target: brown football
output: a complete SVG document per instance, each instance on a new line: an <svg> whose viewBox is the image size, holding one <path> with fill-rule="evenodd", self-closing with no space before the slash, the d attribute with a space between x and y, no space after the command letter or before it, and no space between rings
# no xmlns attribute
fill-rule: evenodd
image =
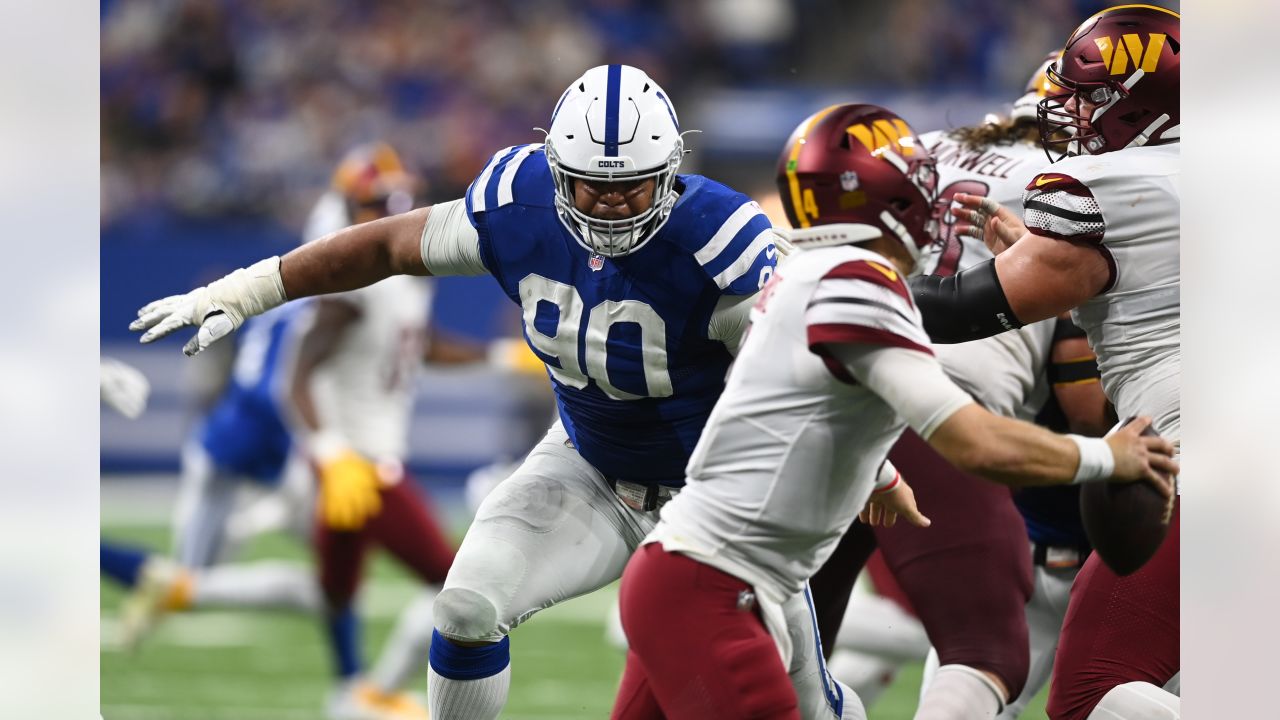
<svg viewBox="0 0 1280 720"><path fill-rule="evenodd" d="M1166 537L1171 500L1166 500L1148 482L1127 483L1089 482L1081 485L1080 506L1082 521L1089 540L1102 561L1117 575L1124 576L1137 571L1152 557ZM1149 425L1142 435L1157 435ZM1124 424L1132 422L1130 417Z"/></svg>

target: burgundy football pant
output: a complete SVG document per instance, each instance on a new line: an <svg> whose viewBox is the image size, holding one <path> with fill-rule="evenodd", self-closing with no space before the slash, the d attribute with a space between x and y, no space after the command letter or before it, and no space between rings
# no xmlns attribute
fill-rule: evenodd
<svg viewBox="0 0 1280 720"><path fill-rule="evenodd" d="M439 524L434 518L425 497L408 476L399 482L381 490L381 510L358 531L339 531L328 528L321 519L316 522L315 547L319 557L320 583L329 608L345 607L350 603L361 581L365 559L370 543L381 545L425 583L443 583L455 556L455 548L447 540Z"/></svg>
<svg viewBox="0 0 1280 720"><path fill-rule="evenodd" d="M1180 508L1176 505L1167 537L1152 559L1130 576L1118 577L1094 553L1086 560L1073 585L1056 657L1047 711L1052 720L1084 720L1112 687L1132 681L1145 681L1161 687L1179 670Z"/></svg>
<svg viewBox="0 0 1280 720"><path fill-rule="evenodd" d="M798 700L774 641L766 629L753 602L739 602L750 588L745 582L684 555L666 552L657 542L640 547L624 570L619 598L622 622L630 644L626 665L611 717L615 720L725 720L772 719L799 720Z"/></svg>
<svg viewBox="0 0 1280 720"><path fill-rule="evenodd" d="M962 664L997 675L1015 698L1025 683L1029 667L1029 642L1024 610L1033 588L1032 566L1025 525L1006 487L958 471L917 435L908 429L890 453L890 459L914 491L919 509L932 520L932 527L923 530L900 521L892 528L874 528L874 539L893 575L923 625L943 664ZM825 648L833 647L836 629L823 621L834 609L842 614L848 602L848 590L861 567L847 561L865 556L865 528L856 521L842 542L858 546L838 550L810 582Z"/></svg>

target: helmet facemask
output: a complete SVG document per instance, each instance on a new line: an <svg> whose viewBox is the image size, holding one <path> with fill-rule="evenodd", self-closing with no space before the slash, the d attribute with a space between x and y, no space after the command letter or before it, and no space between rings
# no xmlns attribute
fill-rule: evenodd
<svg viewBox="0 0 1280 720"><path fill-rule="evenodd" d="M919 275L930 263L933 256L942 250L937 211L939 182L935 159L931 156L906 160L892 152L885 152L881 156L902 170L910 182L921 194L923 198L895 198L889 201L890 209L882 211L880 220L902 244L915 263L913 275ZM920 227L925 237L916 238L911 227Z"/></svg>
<svg viewBox="0 0 1280 720"><path fill-rule="evenodd" d="M1106 140L1093 124L1129 93L1128 89L1120 83L1078 83L1063 76L1051 67L1047 72L1050 81L1066 91L1045 96L1037 105L1037 117L1042 145L1051 163L1064 157L1105 152L1108 148Z"/></svg>
<svg viewBox="0 0 1280 720"><path fill-rule="evenodd" d="M634 252L650 240L666 222L678 197L675 189L676 173L684 154L682 139L678 140L664 164L656 168L641 171L589 172L565 167L555 150L549 137L545 145L547 158L555 187L555 206L561 222L584 248L604 257L619 257ZM652 202L648 209L632 217L613 220L598 219L578 210L575 203L574 182L580 180L599 182L621 182L642 181L650 178L656 179Z"/></svg>

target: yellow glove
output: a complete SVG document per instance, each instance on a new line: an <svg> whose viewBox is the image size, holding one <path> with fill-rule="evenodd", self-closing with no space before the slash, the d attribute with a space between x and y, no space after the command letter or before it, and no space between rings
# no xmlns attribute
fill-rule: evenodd
<svg viewBox="0 0 1280 720"><path fill-rule="evenodd" d="M381 507L380 483L376 467L373 463L348 447L338 447L331 437L314 443L313 447L319 446L324 449L314 453L319 470L320 482L320 496L318 510L323 521L331 529L342 531L354 531L363 528L367 521L379 512Z"/></svg>
<svg viewBox="0 0 1280 720"><path fill-rule="evenodd" d="M529 348L527 344L523 339L511 338L502 338L492 342L489 346L488 357L490 365L508 372L527 374L545 377L546 370L545 365Z"/></svg>

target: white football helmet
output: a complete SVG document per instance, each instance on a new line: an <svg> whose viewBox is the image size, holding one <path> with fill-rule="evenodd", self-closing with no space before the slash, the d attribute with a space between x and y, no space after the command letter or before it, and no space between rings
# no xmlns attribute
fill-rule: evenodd
<svg viewBox="0 0 1280 720"><path fill-rule="evenodd" d="M672 105L660 87L640 69L625 65L606 65L590 69L564 92L554 111L544 147L556 189L555 203L559 218L583 247L600 255L614 257L632 253L653 237L667 220L676 201L675 177L684 153L678 121ZM657 178L651 208L633 217L619 220L599 220L577 210L574 203L573 179L601 181L626 181L650 178Z"/></svg>

